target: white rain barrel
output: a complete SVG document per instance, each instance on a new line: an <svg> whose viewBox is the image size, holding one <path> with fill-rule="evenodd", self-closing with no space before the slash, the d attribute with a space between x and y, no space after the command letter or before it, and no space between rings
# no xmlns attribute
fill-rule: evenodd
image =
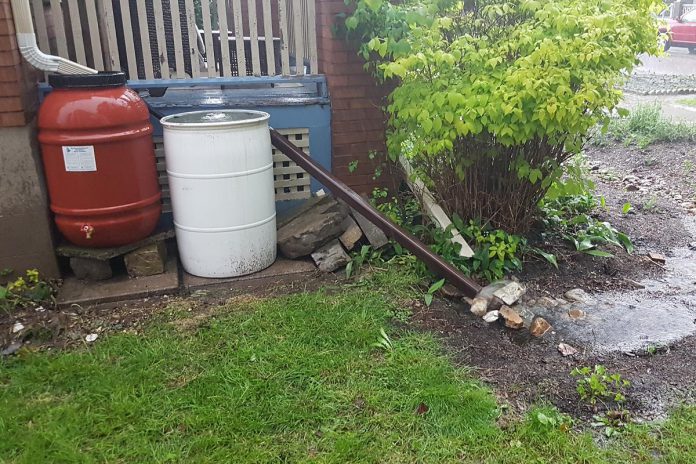
<svg viewBox="0 0 696 464"><path fill-rule="evenodd" d="M259 271L271 265L276 260L276 218L272 152L267 113L248 110L215 110L191 112L168 116L161 120L164 132L164 148L178 248L184 269L195 276L218 278L239 276Z"/></svg>

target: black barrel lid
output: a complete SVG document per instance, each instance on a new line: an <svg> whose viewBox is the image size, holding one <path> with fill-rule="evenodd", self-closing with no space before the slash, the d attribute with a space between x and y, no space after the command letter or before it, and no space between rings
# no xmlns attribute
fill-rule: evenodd
<svg viewBox="0 0 696 464"><path fill-rule="evenodd" d="M81 74L77 75L55 74L48 75L48 82L51 87L58 89L81 88L111 88L124 86L127 81L125 73L118 71L102 71L97 74Z"/></svg>

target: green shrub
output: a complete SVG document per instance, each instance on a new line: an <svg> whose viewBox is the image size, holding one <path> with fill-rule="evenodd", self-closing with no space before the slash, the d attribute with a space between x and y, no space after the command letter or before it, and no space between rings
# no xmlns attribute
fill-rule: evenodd
<svg viewBox="0 0 696 464"><path fill-rule="evenodd" d="M528 230L537 213L537 204L562 172L561 164L581 148L590 129L607 117L621 99L620 85L637 62L636 55L646 52L657 53L657 22L652 14L663 6L660 0L469 0L405 0L392 3L382 0L357 0L355 12L344 21L350 37L360 40L361 52L379 78L397 80L389 99L388 151L393 160L405 154L418 173L450 211L464 218L484 218L494 227L516 233Z"/></svg>

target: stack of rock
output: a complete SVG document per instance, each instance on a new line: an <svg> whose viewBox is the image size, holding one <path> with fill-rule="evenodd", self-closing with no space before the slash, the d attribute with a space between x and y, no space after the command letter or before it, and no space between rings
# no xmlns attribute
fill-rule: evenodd
<svg viewBox="0 0 696 464"><path fill-rule="evenodd" d="M346 205L329 196L324 196L311 199L302 206L285 217L278 220L277 242L280 253L287 258L294 259L311 256L319 269L326 272L333 272L347 265L351 259L348 253L361 244L369 244L376 250L388 244L388 239L384 233L363 216Z"/></svg>
<svg viewBox="0 0 696 464"><path fill-rule="evenodd" d="M485 287L472 299L464 298L470 306L470 311L476 316L480 317L488 323L493 323L499 320L503 321L506 327L517 330L527 328L533 336L540 337L544 335L552 329L551 325L543 318L534 314L526 308L516 304L525 293L525 289L520 283L513 281L499 281Z"/></svg>

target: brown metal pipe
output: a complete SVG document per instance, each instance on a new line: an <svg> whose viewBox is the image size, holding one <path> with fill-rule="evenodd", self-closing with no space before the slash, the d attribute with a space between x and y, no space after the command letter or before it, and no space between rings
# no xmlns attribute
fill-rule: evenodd
<svg viewBox="0 0 696 464"><path fill-rule="evenodd" d="M270 129L272 145L279 150L330 190L335 195L364 216L388 236L410 251L418 258L434 273L442 277L472 298L480 292L481 286L466 276L439 256L431 251L427 246L386 218L367 201L327 171L320 165L316 163L282 135L273 129Z"/></svg>

